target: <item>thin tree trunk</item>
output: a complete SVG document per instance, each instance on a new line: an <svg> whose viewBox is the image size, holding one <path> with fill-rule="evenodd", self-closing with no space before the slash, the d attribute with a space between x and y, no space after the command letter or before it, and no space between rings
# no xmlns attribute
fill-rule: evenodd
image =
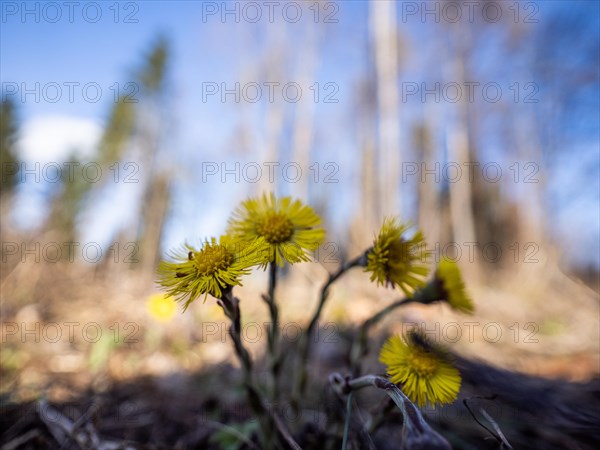
<svg viewBox="0 0 600 450"><path fill-rule="evenodd" d="M516 172L513 173L521 189L525 191L522 197L523 201L519 204L520 212L520 219L517 246L518 244L521 255L525 248L530 249L531 253L536 252L533 258L545 262L556 253L548 236L548 230L545 225L546 212L544 206L544 194L546 181L543 175L546 171L543 162L541 148L536 132L539 128L533 115L529 114L519 115L515 114L513 128L515 135L516 144L519 155ZM520 261L533 259L520 256Z"/></svg>
<svg viewBox="0 0 600 450"><path fill-rule="evenodd" d="M292 152L294 163L298 164L302 171L300 178L294 185L295 196L309 202L309 195L308 182L310 171L309 167L310 163L310 152L313 140L315 103L312 98L304 98L297 103L293 133ZM314 79L314 75L316 60L316 33L314 27L308 29L308 44L302 47L307 50L305 50L300 78L300 85L304 90L311 84L309 80Z"/></svg>
<svg viewBox="0 0 600 450"><path fill-rule="evenodd" d="M380 215L398 214L401 209L397 188L399 183L398 176L401 163L399 127L400 123L399 114L398 67L398 55L396 17L396 5L393 1L371 0L370 5L371 22L377 79L378 119L378 154L379 195L381 199L381 208Z"/></svg>
<svg viewBox="0 0 600 450"><path fill-rule="evenodd" d="M158 98L149 98L145 114L140 115L142 120L140 133L141 151L139 162L141 172L145 172L149 175L144 180L145 185L143 193L137 237L139 266L142 281L153 275L159 259L163 225L168 207L169 199L170 175L159 169L156 162L159 152L161 140L163 134L164 116L161 111Z"/></svg>
<svg viewBox="0 0 600 450"><path fill-rule="evenodd" d="M477 241L475 227L472 204L472 191L473 183L468 175L468 166L471 162L470 147L468 128L468 106L466 97L462 96L456 104L456 110L446 129L448 159L449 163L456 163L462 172L462 176L449 183L450 205L450 211L453 239L461 250L466 250ZM464 87L465 80L466 48L466 38L464 30L455 31L456 52L453 60L447 60L447 69L448 81L453 81ZM472 276L478 276L478 261L476 251L473 263L468 266L463 263L463 268ZM461 258L465 263L469 258Z"/></svg>
<svg viewBox="0 0 600 450"><path fill-rule="evenodd" d="M373 94L376 90L375 77L368 74L359 89L359 95L357 109L356 141L358 142L358 151L357 160L359 160L360 176L360 184L357 195L360 200L355 211L355 216L351 224L349 232L351 246L350 253L362 251L371 244L373 235L383 220L379 215L380 209L380 200L378 194L378 183L376 161L376 134L374 118L376 107Z"/></svg>
<svg viewBox="0 0 600 450"><path fill-rule="evenodd" d="M143 233L139 241L139 252L142 271L143 275L153 275L155 269L158 263L160 254L160 244L165 220L168 210L170 195L170 180L168 174L160 174L152 178L147 195L144 202L146 206L143 216Z"/></svg>
<svg viewBox="0 0 600 450"><path fill-rule="evenodd" d="M418 225L425 235L428 243L431 245L440 242L441 226L441 221L440 202L436 183L426 177L417 176L418 214ZM419 158L422 167L424 166L428 168L435 166L435 152L433 143L432 130L436 128L428 123L424 123L423 125L415 130L415 146L419 154ZM422 173L419 167L418 174ZM429 113L424 116L429 117Z"/></svg>
<svg viewBox="0 0 600 450"><path fill-rule="evenodd" d="M276 47L268 57L265 69L265 73L269 74L268 78L271 82L275 81L280 83L278 91L275 87L275 92L280 95L275 95L273 102L269 101L268 96L265 96L267 101L266 114L266 130L264 143L265 149L264 153L265 157L264 162L269 164L274 163L280 163L274 169L275 176L272 183L268 175L260 178L258 185L259 193L273 192L277 192L278 182L281 172L281 161L279 148L280 148L285 113L284 102L280 94L282 84L284 83L281 71L284 63L284 57L282 47ZM285 30L276 27L273 32L273 42L277 42L284 46L286 41Z"/></svg>

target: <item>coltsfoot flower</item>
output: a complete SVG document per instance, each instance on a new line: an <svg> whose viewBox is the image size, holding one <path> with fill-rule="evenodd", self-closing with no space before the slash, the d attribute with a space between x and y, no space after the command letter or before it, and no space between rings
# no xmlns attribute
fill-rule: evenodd
<svg viewBox="0 0 600 450"><path fill-rule="evenodd" d="M442 348L432 343L427 342L424 337L417 333L413 332L408 334L406 338L397 335L389 338L382 347L379 357L379 361L386 365L390 380L396 384L401 384L402 391L414 402L420 407L430 404L445 404L452 403L457 397L461 383L460 372L451 364L448 353Z"/></svg>
<svg viewBox="0 0 600 450"><path fill-rule="evenodd" d="M258 199L249 199L243 202L235 212L229 223L229 233L241 242L249 243L261 237L266 241L269 249L267 257L263 264L270 262L276 262L279 266L283 266L284 262L295 263L309 260L308 252L317 249L324 239L326 233L320 226L321 220L311 207L305 205L299 200L294 200L290 197L276 198L272 192L271 194Z"/></svg>
<svg viewBox="0 0 600 450"><path fill-rule="evenodd" d="M376 281L378 285L385 285L393 288L397 285L406 295L410 295L413 291L425 285L424 279L428 272L427 260L429 253L426 249L425 239L421 231L417 231L412 238L408 239L403 236L409 227L405 224L400 223L394 218L386 218L374 242L372 250L368 254L367 265L364 271L371 272L371 281Z"/></svg>
<svg viewBox="0 0 600 450"><path fill-rule="evenodd" d="M218 240L214 237L204 242L200 251L187 244L170 253L173 261L161 261L158 270L159 277L158 282L166 291L168 295L179 301L185 302L184 311L190 303L203 294L205 302L208 294L220 299L225 289L241 284L240 277L250 272L250 268L260 264L264 261L266 249L264 239L257 239L251 245L241 246L229 236L223 235Z"/></svg>
<svg viewBox="0 0 600 450"><path fill-rule="evenodd" d="M466 290L459 267L455 262L445 257L443 257L438 265L435 275L435 279L439 282L440 298L447 301L453 309L469 314L473 314L474 306L472 300Z"/></svg>
<svg viewBox="0 0 600 450"><path fill-rule="evenodd" d="M156 320L160 322L168 322L174 317L177 308L176 304L172 298L162 293L155 293L148 298L147 305L147 309L150 315Z"/></svg>

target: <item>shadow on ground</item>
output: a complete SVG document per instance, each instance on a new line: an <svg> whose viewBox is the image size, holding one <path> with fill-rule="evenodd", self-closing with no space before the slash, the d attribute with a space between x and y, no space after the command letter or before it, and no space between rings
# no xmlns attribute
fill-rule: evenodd
<svg viewBox="0 0 600 450"><path fill-rule="evenodd" d="M226 363L192 374L177 373L162 377L142 377L121 384L99 379L93 389L77 394L67 401L51 402L44 400L15 404L4 398L0 420L2 450L19 449L248 449L257 448L256 422L247 406L238 370ZM423 410L429 423L457 449L502 449L498 436L501 432L514 449L595 449L600 439L600 378L581 383L536 377L507 371L457 356L456 361L463 377L463 384L459 399L449 407ZM318 350L310 369L316 381L310 386L301 411L296 413L285 401L275 406L303 449L340 449L345 405L328 386L327 375L334 371L344 372L346 348L341 344L335 352ZM350 449L374 448L383 450L403 448L401 439L402 417L379 390L364 389L357 395L349 444ZM283 392L289 392L288 380L283 381ZM65 383L58 378L55 383Z"/></svg>

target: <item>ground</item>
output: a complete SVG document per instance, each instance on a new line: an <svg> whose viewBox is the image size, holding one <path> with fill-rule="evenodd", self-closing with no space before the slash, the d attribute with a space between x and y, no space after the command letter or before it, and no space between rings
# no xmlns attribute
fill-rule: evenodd
<svg viewBox="0 0 600 450"><path fill-rule="evenodd" d="M213 299L195 302L186 313L159 320L148 310L148 299L154 292L151 281L140 279L124 266L93 271L66 266L44 267L22 264L2 269L2 432L0 439L1 449L88 448L178 448L183 449L256 448L256 423L246 403L239 370L227 332L227 323ZM485 281L469 285L477 307L474 317L452 313L445 305L411 306L395 312L372 331L370 339L371 351L362 365L365 372L383 374L385 369L377 360L377 352L386 337L405 328L407 323L419 324L451 348L464 381L457 401L449 407L423 410L428 422L457 449L500 448L497 429L514 448L593 449L600 440L600 395L597 292L557 271L545 270L543 277L529 267L507 276L498 274L494 284ZM312 378L301 412L294 414L286 400L277 407L302 449L340 448L345 404L329 387L328 376L334 372L347 373L347 355L356 325L398 297L398 292L373 287L360 271L347 275L335 286L324 313L309 367ZM301 327L307 323L326 272L319 266L301 265L281 281L277 292L286 360L283 392L289 392L293 357ZM400 449L402 416L388 406L385 394L375 389L365 389L356 397L349 448ZM259 297L267 278L260 272L235 293L241 298L244 338L263 377L266 309ZM374 421L380 424L370 437L361 429ZM59 430L75 426L71 439ZM471 416L464 399L480 423Z"/></svg>

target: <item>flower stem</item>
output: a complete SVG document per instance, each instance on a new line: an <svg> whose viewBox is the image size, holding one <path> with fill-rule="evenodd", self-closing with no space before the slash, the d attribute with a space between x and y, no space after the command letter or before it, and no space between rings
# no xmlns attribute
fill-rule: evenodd
<svg viewBox="0 0 600 450"><path fill-rule="evenodd" d="M303 394L306 386L307 376L307 363L310 351L311 335L317 326L324 306L328 298L331 285L351 268L366 265L366 260L369 249L358 257L341 266L337 271L329 275L327 280L321 290L319 302L317 307L305 332L302 336L299 343L299 349L297 361L295 382L292 394L292 404L297 405L299 399Z"/></svg>
<svg viewBox="0 0 600 450"><path fill-rule="evenodd" d="M351 419L352 403L352 391L348 394L347 398L346 411L346 415L343 434L342 450L346 450L347 448L348 438Z"/></svg>
<svg viewBox="0 0 600 450"><path fill-rule="evenodd" d="M252 368L252 361L250 356L243 344L241 337L241 316L239 306L239 300L233 296L231 289L223 291L223 295L220 301L225 313L230 319L232 323L229 333L233 341L235 350L242 366L245 379L245 381L250 380Z"/></svg>
<svg viewBox="0 0 600 450"><path fill-rule="evenodd" d="M404 298L395 301L378 312L363 323L359 330L358 337L353 342L351 349L350 358L351 372L354 377L359 376L361 369L361 360L368 352L368 341L367 339L370 329L384 318L389 313L402 306L417 301L413 298Z"/></svg>
<svg viewBox="0 0 600 450"><path fill-rule="evenodd" d="M338 373L332 373L329 378L331 384L334 390L340 395L350 395L353 391L368 387L375 387L384 391L392 400L401 411L403 418L402 441L405 448L411 448L419 443L421 448L439 449L450 450L451 447L447 440L430 427L423 417L420 411L401 390L398 386L383 377L375 375L367 375L357 378L352 379L346 378Z"/></svg>
<svg viewBox="0 0 600 450"><path fill-rule="evenodd" d="M264 298L268 306L270 315L270 324L268 332L268 344L269 362L272 380L271 393L271 400L276 404L279 394L279 374L281 365L278 342L279 340L279 313L275 298L275 293L277 281L277 265L275 261L269 263L269 270L268 293Z"/></svg>
<svg viewBox="0 0 600 450"><path fill-rule="evenodd" d="M257 416L259 422L261 433L261 440L267 448L272 444L273 437L271 420L265 409L265 402L263 401L259 392L255 387L252 378L252 371L253 365L251 357L249 353L243 344L241 336L241 317L239 305L239 300L233 296L231 288L224 290L222 298L219 301L226 315L231 321L231 326L229 330L230 336L234 344L234 349L242 367L244 385L250 406L253 411Z"/></svg>

